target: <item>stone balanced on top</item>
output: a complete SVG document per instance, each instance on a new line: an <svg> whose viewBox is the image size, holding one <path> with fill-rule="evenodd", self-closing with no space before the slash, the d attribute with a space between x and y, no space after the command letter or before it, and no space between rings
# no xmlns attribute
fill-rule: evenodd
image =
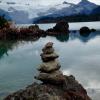
<svg viewBox="0 0 100 100"><path fill-rule="evenodd" d="M64 82L64 77L61 71L59 70L61 66L57 59L59 57L55 52L55 51L53 47L53 43L52 42L48 42L42 50L42 51L41 55L40 55L43 62L38 69L38 71L40 71L39 75L35 77L36 79L42 81L43 83L47 83L60 84L63 82Z"/></svg>

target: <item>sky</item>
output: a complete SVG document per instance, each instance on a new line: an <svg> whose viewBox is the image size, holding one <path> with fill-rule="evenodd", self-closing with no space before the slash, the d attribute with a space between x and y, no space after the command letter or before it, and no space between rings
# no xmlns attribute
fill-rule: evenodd
<svg viewBox="0 0 100 100"><path fill-rule="evenodd" d="M82 0L33 0L34 2L44 4L52 4L63 3L61 2L65 1L73 3L77 3L81 1ZM88 0L97 4L100 4L100 0Z"/></svg>
<svg viewBox="0 0 100 100"><path fill-rule="evenodd" d="M64 1L66 1L72 3L77 3L81 1L82 0L0 0L0 1L4 1L2 2L7 1L11 1L16 2L14 1L18 2L18 1L22 3L28 3L30 2L31 4L38 5L52 5L62 3ZM100 5L100 0L88 0L95 3L99 5ZM23 1L24 2L22 2L22 1Z"/></svg>

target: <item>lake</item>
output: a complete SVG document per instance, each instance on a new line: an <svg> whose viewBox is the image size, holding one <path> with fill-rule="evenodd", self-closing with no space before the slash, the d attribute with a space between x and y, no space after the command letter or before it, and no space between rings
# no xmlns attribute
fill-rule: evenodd
<svg viewBox="0 0 100 100"><path fill-rule="evenodd" d="M0 100L2 100L2 98L10 93L11 93L20 89L23 89L28 85L37 80L34 80L34 76L37 74L37 70L36 69L41 63L40 55L42 47L48 42L50 41L54 43L54 47L57 53L60 55L59 60L62 66L61 70L62 70L64 74L69 75L71 74L75 76L78 81L87 89L88 93L92 98L94 100L99 100L100 96L100 49L100 32L98 29L96 32L89 34L90 35L85 37L81 35L80 35L78 31L76 32L70 32L69 35L62 35L55 37L50 37L50 36L38 38L34 41L30 40L32 41L0 41ZM80 27L81 26L87 25L93 28L99 29L100 28L100 24L92 22L90 24L88 23L71 23L70 26L70 30L78 30ZM44 24L46 25L40 24L42 25L38 25L43 29L46 29L54 26L54 24ZM95 27L94 25L95 23Z"/></svg>

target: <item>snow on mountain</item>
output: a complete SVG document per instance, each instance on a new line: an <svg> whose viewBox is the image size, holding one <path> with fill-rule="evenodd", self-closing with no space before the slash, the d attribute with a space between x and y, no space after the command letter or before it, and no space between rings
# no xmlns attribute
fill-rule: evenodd
<svg viewBox="0 0 100 100"><path fill-rule="evenodd" d="M53 8L51 8L46 12L44 13L44 17L46 15L50 17L54 17L67 16L81 14L90 14L94 8L95 10L95 8L99 6L95 4L90 2L91 1L85 0L83 0L77 4L67 3L68 2L63 2L63 4L57 5ZM61 9L58 9L59 8Z"/></svg>
<svg viewBox="0 0 100 100"><path fill-rule="evenodd" d="M27 23L32 23L34 18L47 15L50 14L52 14L67 7L68 8L71 6L75 5L70 3L64 2L62 3L64 4L58 4L54 6L55 5L45 6L39 5L37 6L36 4L36 6L30 3L25 2L23 3L18 2L21 0L19 0L16 2L13 1L15 0L12 0L8 2L8 0L6 3L6 0L3 1L5 2L1 2L0 5L0 9L2 9L7 12L8 12L13 21L15 21L17 23L24 23L22 24Z"/></svg>
<svg viewBox="0 0 100 100"><path fill-rule="evenodd" d="M82 0L82 1L78 3L79 4L75 6L77 7L74 9L79 10L80 13L83 14L90 14L92 10L96 8L97 6L97 5L87 0Z"/></svg>
<svg viewBox="0 0 100 100"><path fill-rule="evenodd" d="M46 11L47 12L41 13L40 17L41 16L50 16L55 17L62 16L66 16L66 14L71 15L72 11L72 10L75 10L70 8L72 8L76 5L71 3L65 2L61 3L63 4L58 4L54 6L50 7L51 8ZM73 11L73 12L74 12L75 11ZM38 14L39 14L39 13L38 12Z"/></svg>
<svg viewBox="0 0 100 100"><path fill-rule="evenodd" d="M2 13L5 12L8 14L9 14L9 15L13 21L15 21L17 23L24 23L22 24L28 23L26 24L31 23L33 22L33 18L40 16L37 14L42 11L43 12L46 10L44 9L48 10L43 6L34 6L31 4L26 3L22 4L20 2L20 5L18 1L17 3L15 2L1 2L0 4L0 8L2 11Z"/></svg>
<svg viewBox="0 0 100 100"><path fill-rule="evenodd" d="M56 17L67 16L79 14L89 14L93 11L92 10L99 6L95 5L97 4L91 3L91 2L87 0L83 0L77 4L75 4L69 3L65 1L61 4L52 5L48 6L49 5L45 6L41 5L33 4L32 0L29 1L31 2L28 2L25 0L25 2L21 2L21 0L17 0L15 3L15 0L9 0L11 1L3 0L4 1L0 2L0 10L1 8L2 12L6 12L7 13L6 15L8 14L11 19L17 23L24 23L22 24L26 23L29 24L27 23L32 23L35 18L37 18L45 16ZM2 16L2 13L1 14Z"/></svg>

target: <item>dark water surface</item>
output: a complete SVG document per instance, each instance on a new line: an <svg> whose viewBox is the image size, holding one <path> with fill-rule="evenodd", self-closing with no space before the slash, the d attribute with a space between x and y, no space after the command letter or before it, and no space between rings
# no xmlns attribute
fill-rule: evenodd
<svg viewBox="0 0 100 100"><path fill-rule="evenodd" d="M35 41L0 41L0 96L1 100L3 99L1 98L17 90L25 87L30 84L34 81L34 76L35 76L37 72L36 69L39 65L41 62L40 55L42 47L49 41L54 42L54 46L57 53L60 55L59 60L62 66L61 71L62 69L63 73L68 75L73 74L80 83L87 89L89 94L92 96L93 100L99 100L100 98L100 31L96 31L98 32L91 33L89 36L85 37L81 36L77 31L76 33L72 32L68 35L62 35L55 37L51 37L49 36L40 38Z"/></svg>

